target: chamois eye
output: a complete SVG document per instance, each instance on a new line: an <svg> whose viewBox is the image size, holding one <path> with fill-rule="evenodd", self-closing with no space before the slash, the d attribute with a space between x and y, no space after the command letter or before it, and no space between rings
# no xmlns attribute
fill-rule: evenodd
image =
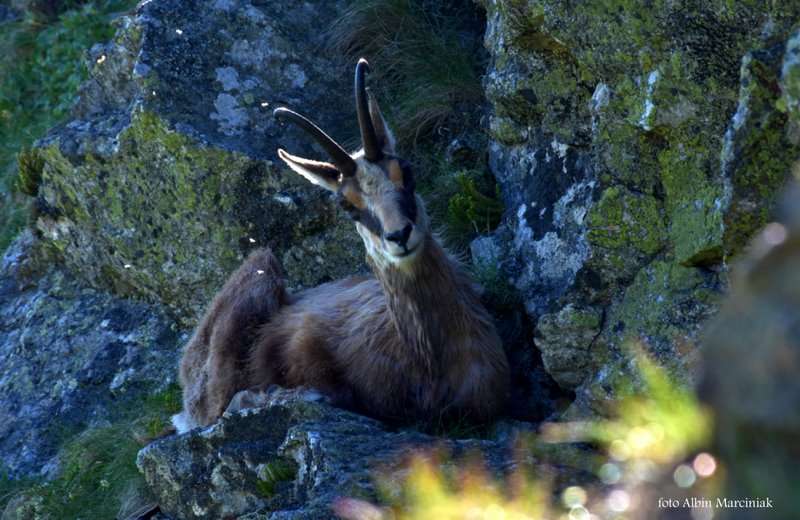
<svg viewBox="0 0 800 520"><path fill-rule="evenodd" d="M359 213L358 209L343 196L340 193L337 198L338 198L338 202L341 208L347 212L351 217L352 219L357 221L359 218Z"/></svg>

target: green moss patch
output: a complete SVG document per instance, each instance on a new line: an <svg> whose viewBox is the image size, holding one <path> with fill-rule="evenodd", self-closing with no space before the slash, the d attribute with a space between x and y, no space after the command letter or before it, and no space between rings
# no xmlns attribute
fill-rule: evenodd
<svg viewBox="0 0 800 520"><path fill-rule="evenodd" d="M664 245L665 231L658 201L654 197L644 194L637 194L618 186L606 188L588 214L588 240L594 245L607 249L621 252L632 249L646 255L653 255Z"/></svg>
<svg viewBox="0 0 800 520"><path fill-rule="evenodd" d="M119 136L119 152L109 158L87 154L81 164L74 164L62 154L57 143L39 150L44 160L41 195L57 216L40 218L37 224L50 246L56 249L70 266L95 285L114 290L117 294L144 297L170 306L182 317L196 315L225 275L238 263L240 241L250 235L236 219L236 210L241 203L236 183L254 162L246 157L218 149L199 147L185 136L171 130L156 116L147 112L137 112L130 124Z"/></svg>
<svg viewBox="0 0 800 520"><path fill-rule="evenodd" d="M256 489L264 498L270 498L274 496L279 486L283 483L287 483L291 482L295 479L298 468L296 463L290 459L281 458L262 465L258 469L258 480L256 484Z"/></svg>
<svg viewBox="0 0 800 520"><path fill-rule="evenodd" d="M704 158L701 152L681 146L663 151L659 156L661 167L661 179L666 195L666 208L670 219L669 234L674 247L674 252L677 262L686 265L704 265L718 263L722 258L723 249L722 244L723 191L721 186L708 180L706 172L700 163Z"/></svg>

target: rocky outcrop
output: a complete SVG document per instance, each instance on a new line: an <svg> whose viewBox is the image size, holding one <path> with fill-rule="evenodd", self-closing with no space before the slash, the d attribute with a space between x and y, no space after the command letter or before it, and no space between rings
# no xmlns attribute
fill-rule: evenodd
<svg viewBox="0 0 800 520"><path fill-rule="evenodd" d="M0 415L0 456L3 473L13 477L38 476L53 477L59 465L55 457L62 442L88 427L115 420L124 414L129 406L147 395L161 391L175 381L175 368L180 342L185 339L158 306L117 298L81 285L70 275L48 264L30 233L25 233L7 251L0 266Z"/></svg>
<svg viewBox="0 0 800 520"><path fill-rule="evenodd" d="M295 129L281 128L270 114L275 106L286 105L314 115L326 130L344 140L356 135L348 103L337 103L339 95L349 101L351 64L338 61L315 51L323 42L319 28L329 25L339 12L341 2L312 3L297 1L254 4L246 0L179 1L144 2L133 15L121 18L115 39L90 51L91 77L82 90L73 120L55 130L38 145L23 177L39 179L36 228L70 271L96 288L163 304L189 326L225 278L251 249L268 244L279 254L293 287L313 285L363 268L361 241L327 194L286 173L275 163L278 144L314 157L308 140ZM332 104L342 108L321 111Z"/></svg>
<svg viewBox="0 0 800 520"><path fill-rule="evenodd" d="M548 369L563 388L575 389L578 397L570 413L584 415L603 411L605 402L614 398L615 380L630 371L625 345L636 341L680 379L691 379L697 359L696 339L702 323L714 314L720 292L725 288L727 267L753 233L769 221L776 196L789 177L790 165L800 154L797 125L787 108L796 104L796 93L786 82L797 74L797 43L791 32L800 10L786 3L767 9L729 2L635 4L610 0L565 7L557 2L484 0L488 20L485 44L492 58L484 83L490 105L490 165L502 188L507 213L491 248L502 261L502 274L522 293L528 313L537 323L536 341Z"/></svg>
<svg viewBox="0 0 800 520"><path fill-rule="evenodd" d="M374 471L381 473L382 493L391 493L393 485L398 489L406 470L403 463L412 449L438 450L449 455L450 464L468 454L481 454L492 472L504 473L514 465L506 442L483 440L444 440L412 431L393 431L376 421L329 406L318 393L299 390L281 390L276 388L266 393L246 396L249 407L226 412L217 424L154 442L140 452L137 463L157 497L163 512L176 518L334 518L331 507L338 498L351 496L374 501L378 498Z"/></svg>
<svg viewBox="0 0 800 520"><path fill-rule="evenodd" d="M352 65L317 52L323 40L319 29L340 15L342 3L216 1L180 2L170 0L143 3L132 13L117 20L118 29L113 41L92 47L88 57L90 79L82 87L70 121L58 127L20 157L20 183L36 197L31 229L7 251L0 277L0 485L7 478L51 478L63 473L57 454L68 446L79 460L82 447L69 446L84 430L97 431L128 448L159 433L166 411L176 412L176 367L181 348L198 315L225 278L252 248L269 245L277 252L293 288L308 286L365 269L361 241L330 196L277 166L274 152L279 145L308 156L321 155L296 128L279 127L270 114L276 105L287 105L308 113L343 141L357 135L350 102ZM337 94L349 102L335 104Z"/></svg>

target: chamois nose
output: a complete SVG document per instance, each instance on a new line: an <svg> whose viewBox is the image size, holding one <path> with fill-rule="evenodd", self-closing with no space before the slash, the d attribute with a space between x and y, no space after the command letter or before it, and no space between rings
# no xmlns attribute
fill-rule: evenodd
<svg viewBox="0 0 800 520"><path fill-rule="evenodd" d="M402 230L395 231L391 233L384 235L386 239L395 243L404 248L405 248L412 231L412 226L409 222Z"/></svg>

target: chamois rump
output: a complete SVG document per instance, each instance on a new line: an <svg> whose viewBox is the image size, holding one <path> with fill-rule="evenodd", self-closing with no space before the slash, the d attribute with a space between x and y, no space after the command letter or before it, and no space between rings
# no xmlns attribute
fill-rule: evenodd
<svg viewBox="0 0 800 520"><path fill-rule="evenodd" d="M416 194L412 169L395 151L396 142L372 93L364 87L368 64L362 58L355 69L355 101L363 148L351 155L307 118L286 108L275 109L274 116L292 123L308 133L332 157L329 163L298 157L278 148L278 155L291 170L334 194L352 219L363 242L374 277L354 276L291 294L285 289L281 267L269 249L254 250L214 298L185 349L180 365L180 382L183 389L183 411L172 419L179 432L216 421L237 392L249 388L263 389L273 384L288 387L310 387L329 397L333 404L388 420L423 420L456 414L483 422L501 412L509 390L508 362L493 323L470 279L434 238L422 199Z"/></svg>

